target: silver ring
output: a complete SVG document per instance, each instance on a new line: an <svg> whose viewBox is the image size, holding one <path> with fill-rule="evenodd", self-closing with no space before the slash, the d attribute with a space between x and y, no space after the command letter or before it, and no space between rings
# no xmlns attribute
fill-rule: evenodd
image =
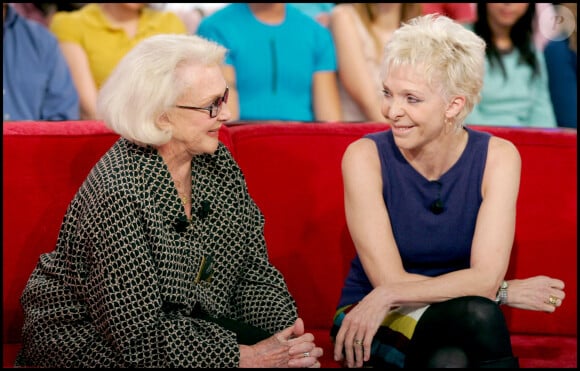
<svg viewBox="0 0 580 371"><path fill-rule="evenodd" d="M303 355L303 357L307 358L305 357L310 357L310 353L308 352L304 352Z"/></svg>

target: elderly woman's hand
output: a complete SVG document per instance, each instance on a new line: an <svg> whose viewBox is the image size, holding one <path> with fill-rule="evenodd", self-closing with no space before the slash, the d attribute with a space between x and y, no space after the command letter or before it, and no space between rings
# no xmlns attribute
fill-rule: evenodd
<svg viewBox="0 0 580 371"><path fill-rule="evenodd" d="M323 351L321 347L317 347L314 342L314 336L310 333L304 333L304 325L302 319L298 318L294 324L269 338L250 346L240 345L240 368L254 368L258 367L275 368L320 368L320 364L318 358L323 355Z"/></svg>

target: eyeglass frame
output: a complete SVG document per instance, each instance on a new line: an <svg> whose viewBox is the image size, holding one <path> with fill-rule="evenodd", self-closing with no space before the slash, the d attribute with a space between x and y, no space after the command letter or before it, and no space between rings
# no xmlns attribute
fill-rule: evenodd
<svg viewBox="0 0 580 371"><path fill-rule="evenodd" d="M176 108L186 109L193 110L204 110L209 112L210 118L215 118L221 111L223 103L227 103L229 95L229 88L227 85L223 96L218 98L210 105L206 107L199 107L180 105L175 105Z"/></svg>

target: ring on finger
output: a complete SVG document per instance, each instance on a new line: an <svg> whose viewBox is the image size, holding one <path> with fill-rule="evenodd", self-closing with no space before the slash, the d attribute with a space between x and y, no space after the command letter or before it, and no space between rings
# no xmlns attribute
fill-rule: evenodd
<svg viewBox="0 0 580 371"><path fill-rule="evenodd" d="M548 300L548 304L550 304L556 306L557 304L558 298L552 295L551 294Z"/></svg>
<svg viewBox="0 0 580 371"><path fill-rule="evenodd" d="M363 345L363 341L359 339L355 339L354 342L354 344L358 346L362 346Z"/></svg>
<svg viewBox="0 0 580 371"><path fill-rule="evenodd" d="M308 352L304 352L303 355L303 357L307 358L305 357L310 357L310 353Z"/></svg>

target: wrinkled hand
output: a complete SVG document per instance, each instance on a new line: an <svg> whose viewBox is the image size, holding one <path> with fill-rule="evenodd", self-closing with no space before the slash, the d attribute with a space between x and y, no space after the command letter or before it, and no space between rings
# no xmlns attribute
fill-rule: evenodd
<svg viewBox="0 0 580 371"><path fill-rule="evenodd" d="M522 279L509 280L508 295L506 304L512 307L522 309L549 312L553 312L562 304L565 297L564 288L564 282L558 279L553 278L546 276L540 275ZM553 305L549 303L550 295L557 299Z"/></svg>
<svg viewBox="0 0 580 371"><path fill-rule="evenodd" d="M370 354L372 341L387 313L390 307L386 301L386 296L383 288L379 286L374 289L345 315L340 328L335 338L334 357L336 361L344 361L345 367L362 367L364 361L370 360ZM346 359L343 359L343 350L346 357Z"/></svg>
<svg viewBox="0 0 580 371"><path fill-rule="evenodd" d="M305 333L303 320L299 317L293 325L266 339L251 346L240 345L240 368L320 368L320 363L317 359L323 355L323 351L321 347L317 347L314 342L314 336L310 333Z"/></svg>

